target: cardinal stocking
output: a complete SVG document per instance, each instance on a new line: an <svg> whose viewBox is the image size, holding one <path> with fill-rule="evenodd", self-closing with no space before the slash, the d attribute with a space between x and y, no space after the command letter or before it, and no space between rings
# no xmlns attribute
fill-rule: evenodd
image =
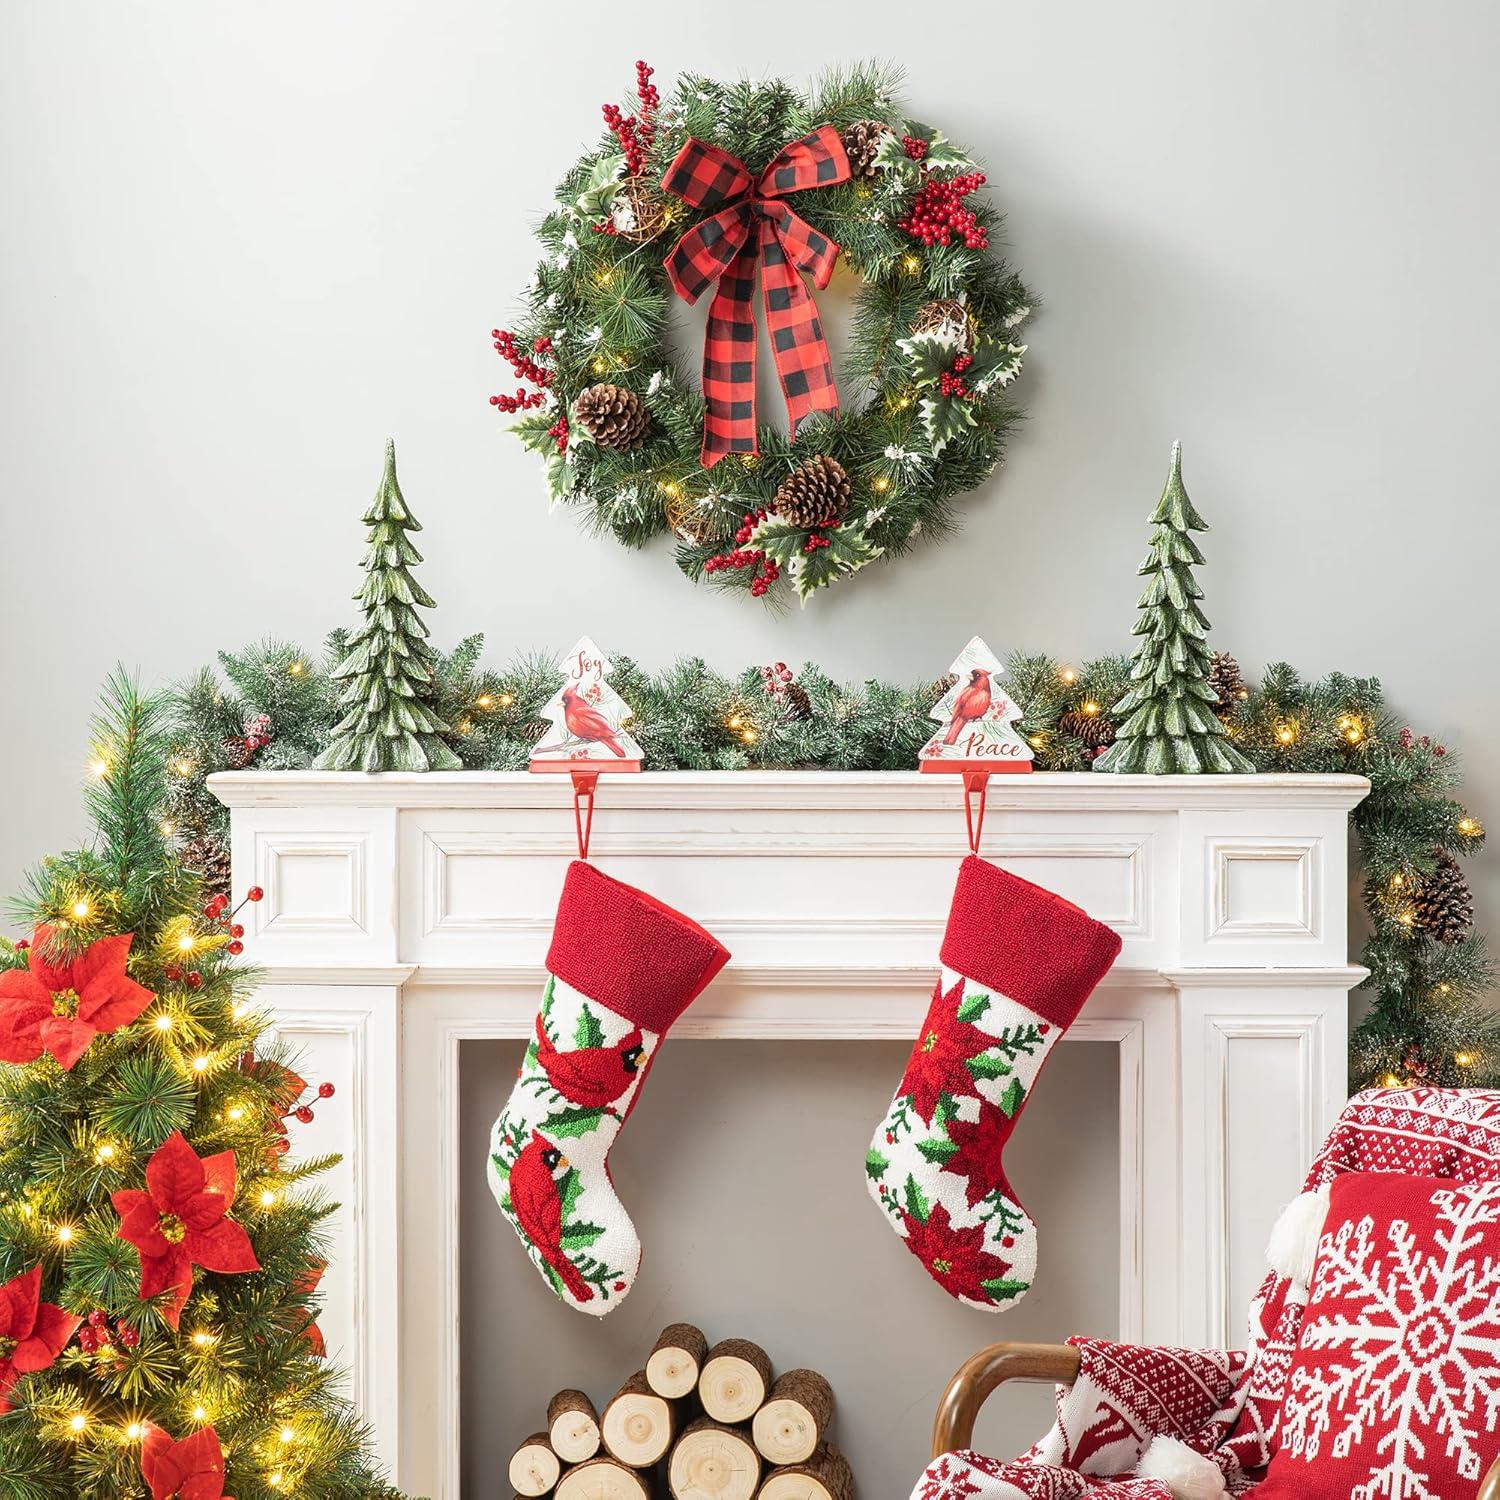
<svg viewBox="0 0 1500 1500"><path fill-rule="evenodd" d="M1030 1287L1036 1268L1036 1226L1019 1204L1006 1177L1002 1152L1044 1061L1119 953L1119 936L1070 903L975 856L962 863L941 952L942 971L901 1083L866 1157L870 1193L928 1272L953 1298L993 1312L1019 1299Z"/></svg>
<svg viewBox="0 0 1500 1500"><path fill-rule="evenodd" d="M490 1187L538 1269L560 1299L581 1311L603 1316L627 1293L638 1271L642 1250L634 1227L613 1189L606 1160L668 1029L727 961L728 952L698 924L643 893L575 860L567 872L547 962L548 979L517 1084L492 1130L489 1170Z"/></svg>

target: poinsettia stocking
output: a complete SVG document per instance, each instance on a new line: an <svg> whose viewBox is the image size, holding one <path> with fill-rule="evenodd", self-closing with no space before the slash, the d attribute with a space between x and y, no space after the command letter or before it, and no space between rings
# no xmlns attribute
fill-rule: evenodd
<svg viewBox="0 0 1500 1500"><path fill-rule="evenodd" d="M945 1292L970 1305L994 1312L1021 1298L1033 1282L1037 1258L1035 1225L1017 1200L1005 1173L1004 1148L1045 1060L1118 954L1121 941L1113 931L1054 894L971 855L962 865L941 951L942 971L904 1076L866 1157L870 1192L907 1245Z"/></svg>
<svg viewBox="0 0 1500 1500"><path fill-rule="evenodd" d="M730 955L711 935L686 916L577 860L568 869L547 961L548 979L517 1083L492 1132L489 1169L490 1188L546 1281L565 1304L601 1316L627 1294L640 1266L641 1242L609 1179L608 1157L668 1029L722 967Z"/></svg>

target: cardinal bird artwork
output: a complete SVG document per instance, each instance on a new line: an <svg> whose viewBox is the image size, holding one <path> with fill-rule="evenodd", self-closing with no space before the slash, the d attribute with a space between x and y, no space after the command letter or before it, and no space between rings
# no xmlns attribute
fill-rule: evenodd
<svg viewBox="0 0 1500 1500"><path fill-rule="evenodd" d="M935 702L928 715L940 725L918 755L920 771L984 772L1023 772L1032 770L1033 749L1018 727L1024 710L1011 700L999 683L1005 669L981 639L973 637L949 668L951 687Z"/></svg>
<svg viewBox="0 0 1500 1500"><path fill-rule="evenodd" d="M580 1046L570 1050L559 1049L549 1037L539 1013L536 1023L536 1059L554 1090L571 1103L582 1107L604 1109L618 1101L637 1080L645 1051L641 1029L635 1028L614 1044Z"/></svg>
<svg viewBox="0 0 1500 1500"><path fill-rule="evenodd" d="M534 747L529 761L532 771L576 771L581 768L622 771L639 771L643 760L643 750L623 727L631 710L609 684L610 662L587 637L581 639L562 663L564 678L562 686L541 710L552 725Z"/></svg>
<svg viewBox="0 0 1500 1500"><path fill-rule="evenodd" d="M987 670L977 667L971 670L968 684L963 688L955 702L943 744L950 746L956 743L961 732L970 722L982 719L990 708L992 697L990 674Z"/></svg>
<svg viewBox="0 0 1500 1500"><path fill-rule="evenodd" d="M508 1188L510 1208L521 1234L535 1250L577 1303L593 1300L594 1290L581 1276L562 1248L563 1228L561 1183L570 1166L559 1148L539 1131L533 1128L530 1141L520 1151L509 1171Z"/></svg>

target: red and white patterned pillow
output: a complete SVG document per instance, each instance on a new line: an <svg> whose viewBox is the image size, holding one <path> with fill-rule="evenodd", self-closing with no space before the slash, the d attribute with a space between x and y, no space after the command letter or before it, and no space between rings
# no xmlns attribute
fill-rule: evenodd
<svg viewBox="0 0 1500 1500"><path fill-rule="evenodd" d="M1473 1500L1480 1479L1500 1451L1500 1182L1461 1183L1446 1178L1358 1172L1335 1178L1299 1342L1291 1364L1280 1420L1280 1446L1255 1500Z"/></svg>

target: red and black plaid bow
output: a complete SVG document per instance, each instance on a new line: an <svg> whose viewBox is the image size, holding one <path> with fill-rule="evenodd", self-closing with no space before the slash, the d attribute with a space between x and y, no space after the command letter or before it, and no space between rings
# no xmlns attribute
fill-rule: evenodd
<svg viewBox="0 0 1500 1500"><path fill-rule="evenodd" d="M760 262L763 296L772 349L792 428L811 411L837 411L838 401L830 358L815 305L798 272L808 272L818 290L827 288L840 247L804 222L782 199L782 195L848 180L851 170L837 129L827 124L784 147L756 180L738 158L695 138L688 139L664 177L663 188L694 207L717 211L683 235L663 262L676 293L691 305L715 281L718 286L708 316L702 383L707 408L701 457L707 468L729 453L757 454L755 403L756 332L753 303L756 262Z"/></svg>

